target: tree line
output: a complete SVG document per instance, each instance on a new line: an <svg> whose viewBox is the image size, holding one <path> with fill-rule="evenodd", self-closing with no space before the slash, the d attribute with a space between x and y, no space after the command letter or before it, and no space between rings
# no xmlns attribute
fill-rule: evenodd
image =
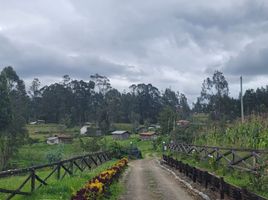
<svg viewBox="0 0 268 200"><path fill-rule="evenodd" d="M167 88L162 92L156 87L151 84L134 84L130 86L128 91L121 92L111 86L110 80L106 77L98 74L90 75L88 81L72 79L69 75L64 75L61 81L42 87L38 78L34 78L27 92L24 82L18 76L12 67L5 67L1 73L1 108L0 128L5 128L12 117L12 111L26 122L34 121L40 119L44 120L49 123L62 123L68 126L81 125L85 122L94 122L104 129L109 127L109 124L118 122L131 123L136 122L140 124L149 123L158 123L161 111L166 112L170 115L175 113L177 118L186 119L193 113L207 113L214 120L226 119L231 120L240 116L240 102L239 97L235 98L229 96L229 86L222 72L216 71L212 76L205 79L202 85L200 95L194 103L191 110L185 95ZM268 85L266 88L250 89L243 94L245 111L247 115L254 113L259 113L266 112L268 108Z"/></svg>
<svg viewBox="0 0 268 200"><path fill-rule="evenodd" d="M112 87L108 78L98 74L90 76L88 81L80 80L73 80L67 75L64 76L61 82L56 83L40 88L40 83L38 79L34 79L30 87L28 120L33 120L42 119L49 123L62 123L70 126L77 125L81 125L85 122L95 122L102 129L107 131L111 123L136 123L140 124L149 123L157 123L159 114L163 108L167 106L175 110L181 110L182 115L185 117L190 114L190 109L185 95L167 88L162 94L158 88L150 84L143 84L145 83L131 85L128 92L120 92L116 89Z"/></svg>

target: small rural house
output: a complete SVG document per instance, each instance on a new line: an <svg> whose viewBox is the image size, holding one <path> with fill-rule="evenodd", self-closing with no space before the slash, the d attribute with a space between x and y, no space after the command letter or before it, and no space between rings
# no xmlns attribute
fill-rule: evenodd
<svg viewBox="0 0 268 200"><path fill-rule="evenodd" d="M47 138L47 144L52 145L61 143L65 144L70 143L73 141L73 137L71 136L65 135L61 134L63 135L56 135L52 137Z"/></svg>
<svg viewBox="0 0 268 200"><path fill-rule="evenodd" d="M87 135L93 137L95 137L102 136L102 132L101 130L96 128L97 127L92 127L92 125L83 125L85 126L81 127L80 132L81 135Z"/></svg>
<svg viewBox="0 0 268 200"><path fill-rule="evenodd" d="M43 124L45 124L45 120L36 120L38 121L33 121L28 124L32 125Z"/></svg>
<svg viewBox="0 0 268 200"><path fill-rule="evenodd" d="M186 120L180 120L176 122L177 124L177 126L184 127L188 126L190 123L190 121Z"/></svg>
<svg viewBox="0 0 268 200"><path fill-rule="evenodd" d="M116 130L118 131L114 131L112 132L113 138L113 139L120 140L128 139L130 135L131 134L127 131L121 130Z"/></svg>
<svg viewBox="0 0 268 200"><path fill-rule="evenodd" d="M156 132L152 131L148 131L150 132L144 132L139 134L141 140L155 140L157 137Z"/></svg>
<svg viewBox="0 0 268 200"><path fill-rule="evenodd" d="M59 138L56 136L51 137L47 138L47 144L51 145L58 144L59 144Z"/></svg>
<svg viewBox="0 0 268 200"><path fill-rule="evenodd" d="M59 143L65 143L63 144L72 143L73 139L73 137L72 136L61 134L63 135L58 135L57 138L58 136Z"/></svg>

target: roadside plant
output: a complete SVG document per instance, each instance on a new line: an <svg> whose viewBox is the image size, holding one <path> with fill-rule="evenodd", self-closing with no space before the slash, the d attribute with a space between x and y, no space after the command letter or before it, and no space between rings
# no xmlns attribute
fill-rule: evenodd
<svg viewBox="0 0 268 200"><path fill-rule="evenodd" d="M119 160L115 165L108 169L102 172L98 175L86 183L84 187L78 191L72 196L71 200L97 200L101 199L111 183L119 178L119 176L127 165L128 161L127 158L122 158L124 159Z"/></svg>

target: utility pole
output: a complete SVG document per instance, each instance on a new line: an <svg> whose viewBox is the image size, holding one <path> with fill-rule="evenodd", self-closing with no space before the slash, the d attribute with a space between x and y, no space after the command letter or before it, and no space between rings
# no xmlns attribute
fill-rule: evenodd
<svg viewBox="0 0 268 200"><path fill-rule="evenodd" d="M244 113L243 98L243 80L241 75L240 80L240 92L241 106L241 120L243 124L244 122Z"/></svg>

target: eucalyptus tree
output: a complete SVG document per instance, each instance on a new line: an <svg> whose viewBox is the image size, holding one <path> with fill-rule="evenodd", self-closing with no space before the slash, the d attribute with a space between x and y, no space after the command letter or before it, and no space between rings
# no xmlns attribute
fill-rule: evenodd
<svg viewBox="0 0 268 200"><path fill-rule="evenodd" d="M198 104L199 106L201 103L204 112L206 112L210 113L213 118L218 119L227 111L228 112L225 107L225 102L229 100L229 88L228 83L224 76L222 72L218 71L215 71L212 77L213 78L206 78L203 83L202 86L201 96L200 96Z"/></svg>
<svg viewBox="0 0 268 200"><path fill-rule="evenodd" d="M8 166L8 161L17 151L19 147L27 136L27 132L25 126L28 116L28 104L29 100L26 92L24 83L18 76L11 66L10 66L3 69L0 75L0 119L0 169L4 169Z"/></svg>

